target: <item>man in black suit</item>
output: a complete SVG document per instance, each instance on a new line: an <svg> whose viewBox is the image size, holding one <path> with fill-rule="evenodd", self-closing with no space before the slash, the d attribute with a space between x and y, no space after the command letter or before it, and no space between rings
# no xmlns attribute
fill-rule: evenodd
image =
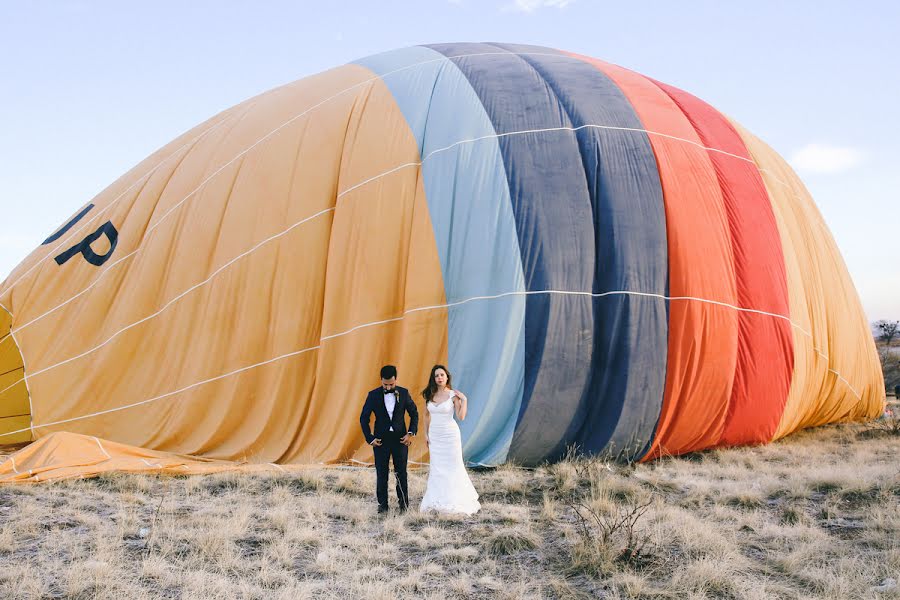
<svg viewBox="0 0 900 600"><path fill-rule="evenodd" d="M380 373L382 386L369 392L360 416L360 422L366 441L373 447L377 479L378 514L388 512L388 488L389 461L393 459L394 469L397 481L396 489L401 513L409 507L407 480L407 466L408 448L417 432L418 418L417 408L407 389L396 385L397 377L396 366L388 365L382 368ZM375 413L374 435L370 428L370 416ZM410 422L408 430L404 414L408 412L410 416Z"/></svg>

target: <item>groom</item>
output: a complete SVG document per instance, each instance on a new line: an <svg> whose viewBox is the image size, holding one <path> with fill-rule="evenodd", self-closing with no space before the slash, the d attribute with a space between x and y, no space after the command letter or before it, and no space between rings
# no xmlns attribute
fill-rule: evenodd
<svg viewBox="0 0 900 600"><path fill-rule="evenodd" d="M360 416L360 422L366 441L373 447L377 479L377 487L378 513L386 513L388 509L388 488L389 462L392 458L397 482L396 488L400 511L405 511L409 505L407 482L407 465L408 447L412 442L412 437L416 435L418 420L417 408L407 389L396 385L397 371L396 366L388 365L381 368L381 386L369 392ZM370 416L375 413L374 435L370 428ZM410 418L409 430L406 426L404 412L409 412Z"/></svg>

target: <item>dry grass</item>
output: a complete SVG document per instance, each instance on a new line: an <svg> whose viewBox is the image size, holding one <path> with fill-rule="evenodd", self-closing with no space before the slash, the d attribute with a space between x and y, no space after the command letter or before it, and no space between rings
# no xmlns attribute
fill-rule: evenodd
<svg viewBox="0 0 900 600"><path fill-rule="evenodd" d="M533 470L506 467L472 473L484 509L474 517L422 515L414 511L376 518L373 471L344 469L312 470L290 476L220 474L185 478L123 475L39 485L0 487L0 598L409 598L900 598L900 588L882 584L891 577L900 580L900 437L854 424L807 431L766 447L718 450L631 467L577 459ZM410 473L411 494L421 499L427 472Z"/></svg>

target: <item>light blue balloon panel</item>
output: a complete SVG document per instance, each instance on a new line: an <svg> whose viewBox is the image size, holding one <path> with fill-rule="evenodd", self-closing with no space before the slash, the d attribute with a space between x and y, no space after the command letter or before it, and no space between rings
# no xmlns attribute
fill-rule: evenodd
<svg viewBox="0 0 900 600"><path fill-rule="evenodd" d="M425 47L411 47L366 58L357 62L379 74L393 94L419 144L425 191L441 264L449 315L449 365L455 383L469 398L468 416L461 424L464 458L472 464L500 465L506 459L522 400L524 375L525 287L519 246L504 165L494 129L480 99L452 59Z"/></svg>

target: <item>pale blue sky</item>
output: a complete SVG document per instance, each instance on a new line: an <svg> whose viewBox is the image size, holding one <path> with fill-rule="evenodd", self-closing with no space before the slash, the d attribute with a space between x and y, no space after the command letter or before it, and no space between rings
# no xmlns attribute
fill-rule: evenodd
<svg viewBox="0 0 900 600"><path fill-rule="evenodd" d="M0 2L0 279L82 205L141 159L206 118L257 93L372 53L415 44L457 41L498 41L544 45L583 53L622 65L694 93L749 128L795 165L815 198L844 255L870 320L900 317L900 152L896 143L900 136L900 9L894 1L689 1L491 0L356 2L96 1Z"/></svg>

